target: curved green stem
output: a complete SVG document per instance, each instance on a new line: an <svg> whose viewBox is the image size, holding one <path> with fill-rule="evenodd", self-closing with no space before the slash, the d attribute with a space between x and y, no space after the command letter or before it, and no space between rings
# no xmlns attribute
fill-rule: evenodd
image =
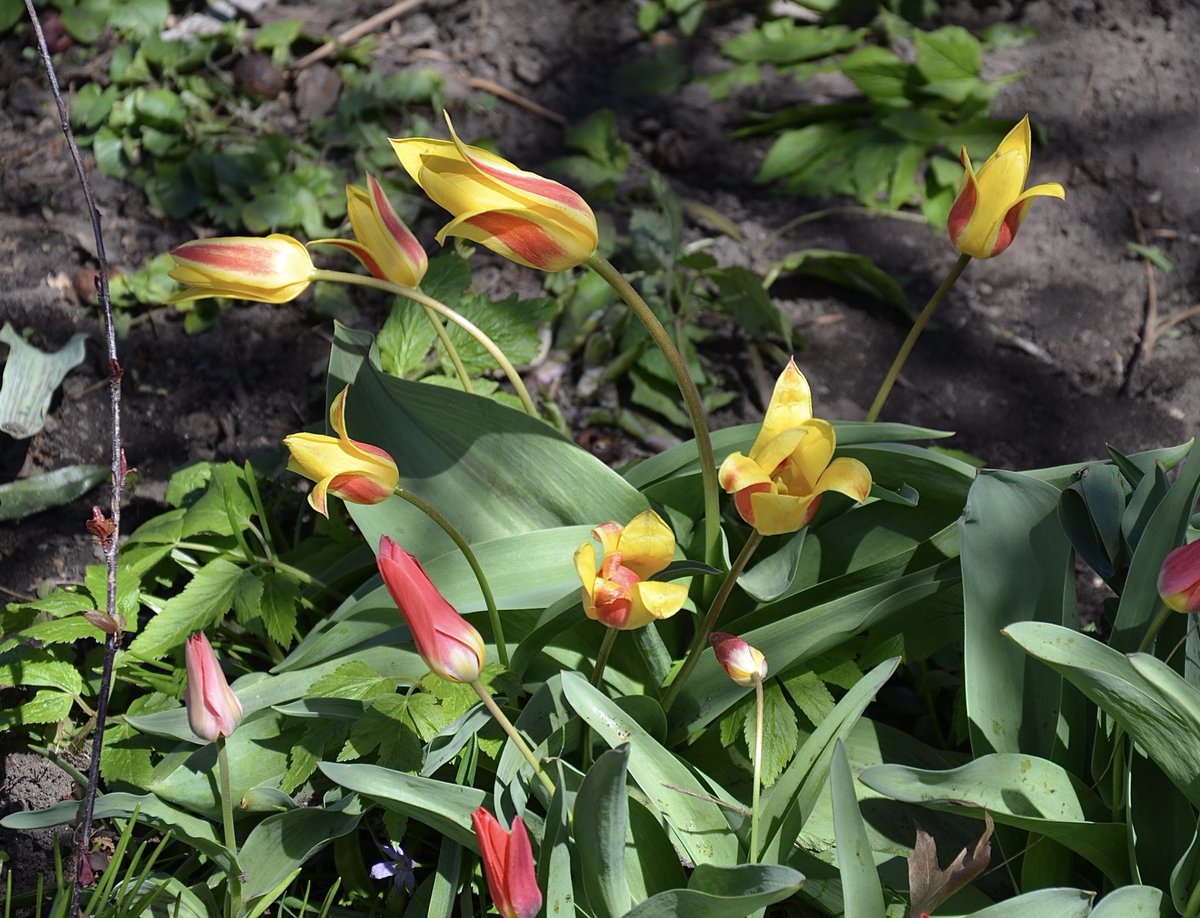
<svg viewBox="0 0 1200 918"><path fill-rule="evenodd" d="M605 668L617 635L619 632L617 628L607 627L598 652L591 678L591 684L596 687L600 685L603 673Z"/></svg>
<svg viewBox="0 0 1200 918"><path fill-rule="evenodd" d="M921 334L941 302L970 262L971 256L962 253L947 276L918 316L892 364L864 420L871 422L876 420L908 357Z"/></svg>
<svg viewBox="0 0 1200 918"><path fill-rule="evenodd" d="M466 540L450 522L430 504L402 486L396 486L395 494L411 504L440 526L463 554L475 577L482 593L501 664L507 669L509 666L509 658L499 614L490 586L476 557Z"/></svg>
<svg viewBox="0 0 1200 918"><path fill-rule="evenodd" d="M1151 623L1138 647L1137 652L1144 653L1150 650L1158 633L1172 615L1172 610L1164 604L1160 609Z"/></svg>
<svg viewBox="0 0 1200 918"><path fill-rule="evenodd" d="M702 479L705 524L704 531L705 560L711 564L717 557L719 549L720 517L718 477L711 441L700 396L695 384L675 343L643 298L614 266L597 253L585 263L612 286L642 323L667 362L675 377L692 424Z"/></svg>
<svg viewBox="0 0 1200 918"><path fill-rule="evenodd" d="M748 863L757 863L759 844L759 820L761 784L761 772L763 737L764 705L764 692L762 679L756 674L754 678L756 697L756 711L755 740L753 764L753 783L751 817L751 830Z"/></svg>
<svg viewBox="0 0 1200 918"><path fill-rule="evenodd" d="M543 770L540 763L515 727L504 714L480 680L476 679L471 684L487 709L512 740L525 759L529 763L552 798L555 792L555 787L553 783Z"/></svg>
<svg viewBox="0 0 1200 918"><path fill-rule="evenodd" d="M706 618L694 638L687 657L675 677L669 685L663 698L662 704L664 711L668 711L707 646L708 639L715 627L718 618L739 577L764 537L759 532L753 531L732 565L713 600Z"/></svg>
<svg viewBox="0 0 1200 918"><path fill-rule="evenodd" d="M418 290L369 276L337 271L316 270L310 279L353 284L371 287L400 295L432 310L460 327L483 347L495 361L513 387L525 410L530 416L539 417L526 387L508 358L489 336L462 315L439 301Z"/></svg>
<svg viewBox="0 0 1200 918"><path fill-rule="evenodd" d="M440 317L428 304L421 303L422 308L433 327L440 342L447 354L465 391L469 394L474 394L474 389L469 374Z"/></svg>
<svg viewBox="0 0 1200 918"><path fill-rule="evenodd" d="M237 844L233 818L233 806L231 786L231 776L225 736L221 735L217 739L219 784L224 835L224 843L232 861L233 869L227 876L228 883L226 904L230 916L237 916L240 911L241 881Z"/></svg>

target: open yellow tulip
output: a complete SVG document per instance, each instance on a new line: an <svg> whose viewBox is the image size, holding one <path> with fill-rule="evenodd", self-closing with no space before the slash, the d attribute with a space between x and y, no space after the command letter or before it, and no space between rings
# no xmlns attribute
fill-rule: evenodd
<svg viewBox="0 0 1200 918"><path fill-rule="evenodd" d="M990 258L1001 253L1011 244L1035 197L1043 196L1065 199L1065 191L1059 183L1047 183L1025 188L1031 156L1031 134L1029 120L1026 115L1007 135L976 173L964 146L960 155L965 171L960 189L949 215L947 225L951 241L959 252L980 259Z"/></svg>
<svg viewBox="0 0 1200 918"><path fill-rule="evenodd" d="M764 536L794 532L807 525L818 509L822 494L828 491L840 492L861 503L869 494L872 482L870 471L860 461L849 458L832 459L837 440L834 428L828 421L813 418L810 387L792 359L779 378L758 435L748 454L734 453L726 457L719 470L721 487L734 494L735 504L743 520Z"/></svg>
<svg viewBox="0 0 1200 918"><path fill-rule="evenodd" d="M391 143L404 168L429 197L455 217L436 236L440 244L448 236L459 236L483 245L514 262L551 273L582 264L596 251L598 236L596 220L589 206L577 193L559 183L520 169L505 159L460 141L447 114L451 141L422 138L392 139Z"/></svg>

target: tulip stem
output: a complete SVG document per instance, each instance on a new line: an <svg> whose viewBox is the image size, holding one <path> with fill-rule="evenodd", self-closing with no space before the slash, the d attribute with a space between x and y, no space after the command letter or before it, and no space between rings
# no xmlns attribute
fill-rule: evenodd
<svg viewBox="0 0 1200 918"><path fill-rule="evenodd" d="M422 303L421 305L427 317L432 325L439 340L447 354L466 393L474 395L474 389L468 372L442 321L436 312L427 304Z"/></svg>
<svg viewBox="0 0 1200 918"><path fill-rule="evenodd" d="M225 736L220 734L217 739L219 784L225 847L228 850L233 869L227 874L228 888L226 904L230 915L235 916L240 912L241 880L236 837L233 819L233 807L231 785L231 776Z"/></svg>
<svg viewBox="0 0 1200 918"><path fill-rule="evenodd" d="M720 518L719 491L716 466L711 440L700 395L678 348L660 321L637 291L613 265L599 254L595 254L585 263L613 287L644 326L674 374L692 425L702 480L705 525L704 530L704 558L710 565L716 560L719 550Z"/></svg>
<svg viewBox="0 0 1200 918"><path fill-rule="evenodd" d="M752 864L757 862L759 844L761 775L764 717L764 691L762 677L756 672L753 677L756 695L756 711L755 740L753 764L753 782L751 816L751 830L748 863Z"/></svg>
<svg viewBox="0 0 1200 918"><path fill-rule="evenodd" d="M1158 612L1148 628L1139 645L1137 652L1142 653L1148 652L1152 646L1157 635L1163 626L1172 615L1172 610L1164 604Z"/></svg>
<svg viewBox="0 0 1200 918"><path fill-rule="evenodd" d="M555 787L553 783L543 770L539 761L511 722L496 703L494 699L479 679L475 679L471 684L487 709L508 735L539 778L552 799L555 792Z"/></svg>
<svg viewBox="0 0 1200 918"><path fill-rule="evenodd" d="M664 713L668 711L696 665L708 642L709 637L715 628L717 620L739 577L746 567L763 538L759 532L753 531L732 565L713 600L703 624L694 637L686 659L674 678L667 687L662 703Z"/></svg>
<svg viewBox="0 0 1200 918"><path fill-rule="evenodd" d="M383 290L409 299L437 313L461 328L485 349L495 361L513 387L525 410L532 417L539 416L527 389L516 370L503 352L488 335L459 313L421 291L370 276L327 270L316 270L311 279L361 285Z"/></svg>
<svg viewBox="0 0 1200 918"><path fill-rule="evenodd" d="M938 306L963 272L971 259L971 255L961 254L954 266L918 316L894 360L865 418L868 423L877 419L906 361L922 332L932 317Z"/></svg>
<svg viewBox="0 0 1200 918"><path fill-rule="evenodd" d="M509 658L500 618L491 588L477 559L466 540L450 522L430 504L402 486L397 486L395 494L411 504L439 525L452 540L464 556L476 579L484 599L500 662L507 669L509 665Z"/></svg>
<svg viewBox="0 0 1200 918"><path fill-rule="evenodd" d="M595 687L599 687L606 665L619 630L611 627L606 627L606 631L598 651L590 683Z"/></svg>

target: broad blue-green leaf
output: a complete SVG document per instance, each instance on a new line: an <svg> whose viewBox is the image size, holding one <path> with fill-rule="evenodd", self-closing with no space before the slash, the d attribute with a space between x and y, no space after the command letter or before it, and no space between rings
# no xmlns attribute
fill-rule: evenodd
<svg viewBox="0 0 1200 918"><path fill-rule="evenodd" d="M470 814L485 802L487 795L473 787L451 784L368 764L346 764L321 762L318 767L333 782L381 804L387 808L416 819L477 853L479 849Z"/></svg>
<svg viewBox="0 0 1200 918"><path fill-rule="evenodd" d="M0 522L17 520L70 502L85 494L111 474L108 466L94 465L72 465L0 485Z"/></svg>
<svg viewBox="0 0 1200 918"><path fill-rule="evenodd" d="M307 807L269 816L256 826L242 844L238 856L239 866L250 878L243 886L243 900L248 903L266 894L335 838L353 831L357 826L362 814L362 807L352 798L347 798L340 809L324 809L317 807Z"/></svg>
<svg viewBox="0 0 1200 918"><path fill-rule="evenodd" d="M954 811L980 818L985 808L998 824L1011 825L1046 836L1096 864L1106 876L1118 882L1129 879L1124 824L1109 822L1110 814L1088 788L1061 767L1044 759L1015 753L986 755L956 769L937 771L887 764L868 768L859 777L864 784L892 799Z"/></svg>
<svg viewBox="0 0 1200 918"><path fill-rule="evenodd" d="M625 876L625 842L629 819L626 778L630 753L629 744L624 744L602 753L588 771L576 796L574 834L588 907L600 918L619 918L625 914L631 903L630 891Z"/></svg>
<svg viewBox="0 0 1200 918"><path fill-rule="evenodd" d="M212 822L176 808L156 798L153 794L101 793L96 796L93 817L97 819L131 818L137 812L139 821L163 831L171 830L174 836L214 860L226 871L231 862ZM80 802L64 801L46 809L11 813L0 819L0 824L9 829L24 831L73 824L79 816Z"/></svg>
<svg viewBox="0 0 1200 918"><path fill-rule="evenodd" d="M1091 913L1091 918L1159 918L1163 895L1162 890L1148 886L1126 886L1114 890L1103 897Z"/></svg>
<svg viewBox="0 0 1200 918"><path fill-rule="evenodd" d="M7 321L0 330L0 342L8 345L9 350L0 384L0 431L16 439L26 439L33 436L42 429L53 395L67 374L84 360L86 334L76 333L63 348L53 353L46 353L27 343Z"/></svg>
<svg viewBox="0 0 1200 918"><path fill-rule="evenodd" d="M764 862L783 861L811 812L825 780L833 754L834 743L847 737L868 705L894 672L900 661L895 657L878 665L849 690L799 749L792 762L761 804L760 815L762 835L765 842L761 857Z"/></svg>
<svg viewBox="0 0 1200 918"><path fill-rule="evenodd" d="M1170 551L1184 542L1183 537L1200 488L1200 452L1193 447L1170 492L1163 498L1147 524L1134 553L1109 642L1114 649L1127 652L1137 648L1147 627L1161 603L1157 590L1157 580L1163 560Z"/></svg>
<svg viewBox="0 0 1200 918"><path fill-rule="evenodd" d="M723 867L699 865L693 873L687 888L663 892L637 905L626 914L625 918L734 918L741 918L788 898L802 886L805 877L790 867L764 864Z"/></svg>
<svg viewBox="0 0 1200 918"><path fill-rule="evenodd" d="M597 459L542 422L488 399L390 377L378 370L371 336L339 326L330 360L330 395L353 382L347 405L347 427L351 437L386 449L399 466L402 482L447 517L470 544L509 537L519 533L576 525L593 526L607 519L626 521L647 508L645 498ZM351 514L370 545L377 545L381 534L390 535L419 557L438 556L453 547L441 529L409 504L397 498L372 506L350 505Z"/></svg>
<svg viewBox="0 0 1200 918"><path fill-rule="evenodd" d="M1094 639L1060 627L1039 623L1022 623L1006 629L1008 635L1021 649L1052 667L1119 724L1148 757L1153 759L1192 804L1200 806L1200 693L1166 664L1147 654L1138 654L1128 657Z"/></svg>
<svg viewBox="0 0 1200 918"><path fill-rule="evenodd" d="M567 916L573 913L575 899L571 866L571 852L568 807L566 801L569 793L561 759L556 764L556 791L551 801L544 824L543 835L536 860L538 866L539 888L545 891L544 905L547 914Z"/></svg>
<svg viewBox="0 0 1200 918"><path fill-rule="evenodd" d="M973 485L960 523L964 613L966 702L975 752L1021 752L1053 758L1060 731L1075 735L1071 720L1060 726L1063 690L1061 678L1032 663L1000 633L1005 626L1024 619L1074 625L1074 569L1071 548L1058 521L1059 490L1016 472L982 472Z"/></svg>
<svg viewBox="0 0 1200 918"><path fill-rule="evenodd" d="M562 687L567 700L580 716L610 747L629 742L631 747L628 768L635 781L664 818L674 842L694 864L731 865L737 860L737 841L719 807L709 800L705 789L686 766L611 700L590 685L584 677L575 672L563 672Z"/></svg>
<svg viewBox="0 0 1200 918"><path fill-rule="evenodd" d="M885 909L881 885L854 788L854 781L841 739L835 741L829 773L833 807L837 862L843 890L845 918L872 918L884 914Z"/></svg>
<svg viewBox="0 0 1200 918"><path fill-rule="evenodd" d="M1086 918L1090 913L1090 906L1095 894L1076 889L1054 888L1037 890L1009 899L970 914L969 918ZM968 916L947 916L947 918L968 918Z"/></svg>

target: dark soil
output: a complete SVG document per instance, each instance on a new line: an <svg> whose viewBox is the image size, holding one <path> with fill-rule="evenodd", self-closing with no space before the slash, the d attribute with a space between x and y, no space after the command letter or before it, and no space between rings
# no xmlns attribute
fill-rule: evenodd
<svg viewBox="0 0 1200 918"><path fill-rule="evenodd" d="M1193 435L1200 420L1200 339L1192 322L1181 323L1136 363L1149 296L1162 318L1200 301L1200 10L1191 0L1047 0L950 3L944 19L976 31L999 20L1036 28L1037 38L987 57L987 76L1025 71L1026 77L1003 90L993 114L1016 121L1027 111L1049 141L1035 150L1030 182L1062 181L1067 201L1038 201L1013 247L997 259L972 264L910 360L883 416L959 432L951 444L1000 467L1027 468L1101 456L1107 443L1129 452L1177 443ZM617 95L610 78L619 65L649 48L634 28L635 4L623 0L506 0L485 4L432 0L381 35L377 67L434 62L451 76L451 108L462 136L492 136L507 156L531 170L562 152L561 130L550 119L503 101L491 109L472 104L466 79L490 79L572 120L610 106L641 163L667 174L680 196L706 202L739 224L747 242L720 241L718 258L759 268L795 249L817 246L868 254L893 275L908 279L911 302L919 308L957 257L942 232L884 216L833 216L795 228L762 252L762 243L791 218L829 203L782 197L752 183L766 143L729 139L743 115L739 99L713 106L699 85L672 96ZM166 479L177 467L198 458L244 459L319 417L330 325L302 300L287 306L238 306L202 335L185 335L180 315L168 307L149 313L118 343L125 374L122 425L128 459L142 474L126 514L131 525L160 510ZM56 350L78 330L89 335L88 360L68 377L46 428L30 441L0 443L0 481L78 462L108 463L109 425L106 364L96 311L63 294L54 278L94 267L90 227L41 71L11 35L0 43L0 228L0 320L31 331L33 344ZM830 288L781 281L772 292L808 342L797 358L812 384L819 414L860 419L908 328L900 314ZM75 582L99 554L82 523L108 496L97 491L80 502L0 528L0 594L31 595L42 581ZM112 262L126 270L197 232L152 214L140 192L92 173ZM52 786L17 755L0 772L0 811L48 803L22 788ZM483 254L489 287L536 294L541 278ZM852 87L824 77L799 87L779 83L789 98L828 101L851 95ZM1150 276L1125 245L1139 237L1139 230L1175 264ZM761 409L761 391L731 343L729 374L745 379L750 396L736 411L751 418ZM716 67L711 35L703 43L679 40L699 73ZM717 9L714 33L727 36L750 20L737 6ZM339 4L339 17L351 24L389 4L377 0ZM428 239L441 218L430 211L416 230ZM368 306L359 325L376 330L380 313Z"/></svg>

